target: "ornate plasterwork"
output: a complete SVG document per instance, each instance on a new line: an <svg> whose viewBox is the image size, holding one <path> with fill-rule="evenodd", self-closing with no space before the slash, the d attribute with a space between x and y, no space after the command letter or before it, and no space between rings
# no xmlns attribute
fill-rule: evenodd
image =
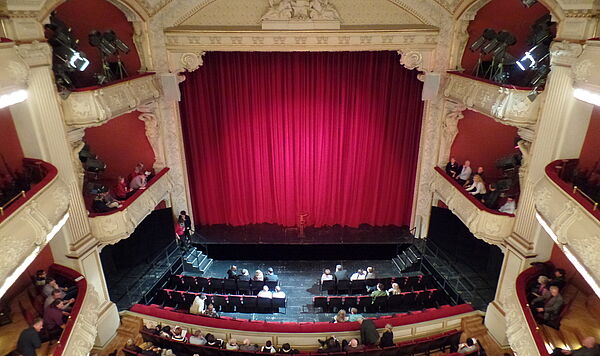
<svg viewBox="0 0 600 356"><path fill-rule="evenodd" d="M455 74L449 73L444 92L444 96L449 99L463 103L468 108L480 112L492 118L501 123L521 128L530 128L534 127L537 121L539 110L541 100L530 101L527 97L530 93L530 90L522 90L502 87L500 86Z"/></svg>
<svg viewBox="0 0 600 356"><path fill-rule="evenodd" d="M576 201L565 191L551 180L548 176L544 175L542 179L535 185L535 209L548 224L557 237L560 247L567 247L584 266L596 281L600 282L600 235L600 221Z"/></svg>
<svg viewBox="0 0 600 356"><path fill-rule="evenodd" d="M157 106L155 104L137 108L141 113L138 117L145 125L145 132L153 150L155 156L155 160L153 168L157 171L159 171L166 166L165 162L163 144L160 133L160 124L156 112Z"/></svg>
<svg viewBox="0 0 600 356"><path fill-rule="evenodd" d="M64 114L64 119L67 125L75 128L99 126L113 118L134 110L140 105L145 104L156 99L160 96L160 90L155 75L147 75L93 90L73 92L66 100L62 101L62 105Z"/></svg>
<svg viewBox="0 0 600 356"><path fill-rule="evenodd" d="M600 64L598 60L600 53L600 41L596 40L588 40L581 55L577 58L572 67L572 76L574 80L573 87L587 90L593 93L600 94Z"/></svg>
<svg viewBox="0 0 600 356"><path fill-rule="evenodd" d="M266 12L261 18L262 21L267 20L298 20L302 21L317 20L327 20L340 21L340 15L333 5L330 4L328 0L269 0L269 5Z"/></svg>
<svg viewBox="0 0 600 356"><path fill-rule="evenodd" d="M65 216L69 207L69 199L67 187L56 175L50 182L33 196L29 196L28 200L14 212L5 218L0 224L0 251L3 251L3 257L0 261L0 282L4 280L33 253L38 252L45 246L47 237L53 229Z"/></svg>
<svg viewBox="0 0 600 356"><path fill-rule="evenodd" d="M79 355L81 356L88 355L94 345L97 332L98 322L98 316L100 304L100 299L97 292L89 282L84 296L78 296L78 298L84 297L82 306L75 320L74 325L63 349L62 355Z"/></svg>
<svg viewBox="0 0 600 356"><path fill-rule="evenodd" d="M458 132L458 121L464 117L463 112L467 108L464 104L445 100L445 114L442 123L442 134L439 153L438 165L444 165L448 161L450 153L451 147Z"/></svg>
<svg viewBox="0 0 600 356"><path fill-rule="evenodd" d="M501 297L501 301L505 313L506 327L506 334L512 350L514 350L516 354L532 356L540 355L539 351L535 345L536 345L522 310L516 294L516 289L512 281L513 285L504 287Z"/></svg>
<svg viewBox="0 0 600 356"><path fill-rule="evenodd" d="M164 199L168 199L173 187L172 177L169 170L165 174L160 177L132 202L129 206L122 210L116 211L110 214L88 217L93 236L97 239L100 244L113 244L129 236L143 219L152 212L157 205Z"/></svg>
<svg viewBox="0 0 600 356"><path fill-rule="evenodd" d="M550 56L552 65L567 66L569 67L573 65L577 58L583 53L583 48L582 44L565 41L559 42L553 42L550 49Z"/></svg>
<svg viewBox="0 0 600 356"><path fill-rule="evenodd" d="M27 65L18 54L14 44L15 43L10 42L6 43L0 43L0 63L3 63L0 67L0 94L7 94L19 89L26 89L29 75L29 69Z"/></svg>
<svg viewBox="0 0 600 356"><path fill-rule="evenodd" d="M466 193L461 191L451 183L443 176L435 170L435 174L431 189L440 196L442 200L455 215L460 218L463 222L476 237L494 245L502 245L506 239L508 239L512 231L514 225L515 217L501 214L496 214L479 208L467 198Z"/></svg>

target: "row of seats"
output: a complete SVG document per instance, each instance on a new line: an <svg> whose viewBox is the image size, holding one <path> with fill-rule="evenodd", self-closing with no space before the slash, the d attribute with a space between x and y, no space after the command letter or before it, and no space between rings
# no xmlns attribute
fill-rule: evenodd
<svg viewBox="0 0 600 356"><path fill-rule="evenodd" d="M286 308L287 298L264 298L251 295L233 295L203 294L206 296L205 305L213 304L215 311L253 313L257 312L262 313L268 313L279 312L280 308ZM158 291L152 303L178 309L189 310L195 298L200 293L186 292L182 292L168 289Z"/></svg>
<svg viewBox="0 0 600 356"><path fill-rule="evenodd" d="M257 294L266 285L273 291L278 284L278 281L242 281L234 279L229 279L206 277L197 277L186 275L173 275L171 278L171 288L180 291L203 292L212 293L235 294Z"/></svg>
<svg viewBox="0 0 600 356"><path fill-rule="evenodd" d="M337 356L345 356L349 354L369 356L401 356L428 355L434 352L456 351L460 336L460 332L456 330L452 330L439 334L399 343L395 346L383 348L374 347L365 349L363 352L355 352L351 353L343 352L327 353L315 352L301 352L301 355L312 356L322 355ZM198 354L204 356L240 356L263 355L266 353L227 350L214 347L195 345L184 342L177 341L154 334L146 330L141 330L142 337L145 342L150 342L164 349L171 349L179 356L190 356L194 354ZM125 348L123 350L126 356L142 355Z"/></svg>
<svg viewBox="0 0 600 356"><path fill-rule="evenodd" d="M347 280L326 280L321 283L321 290L326 291L329 295L346 294L363 294L367 288L374 289L381 282L385 288L390 290L392 283L397 283L400 289L404 291L422 290L430 287L432 280L430 275L418 275L416 276L390 277L351 281Z"/></svg>
<svg viewBox="0 0 600 356"><path fill-rule="evenodd" d="M407 292L396 295L376 297L366 296L317 296L313 297L313 307L322 309L325 312L335 312L341 309L349 310L355 307L361 312L367 312L372 313L394 311L407 311L416 309L429 308L435 307L446 302L446 298L444 292L438 289L430 289L421 291Z"/></svg>

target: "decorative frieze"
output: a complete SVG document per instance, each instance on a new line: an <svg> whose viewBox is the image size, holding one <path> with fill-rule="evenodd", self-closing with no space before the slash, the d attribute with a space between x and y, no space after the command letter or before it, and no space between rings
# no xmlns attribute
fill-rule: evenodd
<svg viewBox="0 0 600 356"><path fill-rule="evenodd" d="M530 128L536 125L541 100L530 101L527 96L532 92L526 89L518 89L505 87L454 73L450 73L445 87L444 94L445 97L464 104L468 108L479 112L490 117L503 124L514 126L520 128Z"/></svg>
<svg viewBox="0 0 600 356"><path fill-rule="evenodd" d="M78 91L71 93L67 99L62 101L65 123L72 128L99 126L111 119L134 110L139 106L155 100L160 97L160 91L158 82L154 74L147 74L106 86L94 89Z"/></svg>
<svg viewBox="0 0 600 356"><path fill-rule="evenodd" d="M88 355L94 345L97 332L98 332L98 317L100 304L100 300L98 294L91 284L88 282L85 295L83 296L78 295L78 298L84 298L81 308L76 317L73 328L70 329L70 334L62 350L61 355Z"/></svg>

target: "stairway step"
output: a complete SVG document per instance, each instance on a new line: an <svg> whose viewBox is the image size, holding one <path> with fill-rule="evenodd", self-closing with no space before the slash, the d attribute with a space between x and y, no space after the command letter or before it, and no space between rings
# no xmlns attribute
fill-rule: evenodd
<svg viewBox="0 0 600 356"><path fill-rule="evenodd" d="M209 269L213 262L213 259L209 259L211 258L208 259L204 261L206 261L205 265L199 268L202 273L204 273Z"/></svg>

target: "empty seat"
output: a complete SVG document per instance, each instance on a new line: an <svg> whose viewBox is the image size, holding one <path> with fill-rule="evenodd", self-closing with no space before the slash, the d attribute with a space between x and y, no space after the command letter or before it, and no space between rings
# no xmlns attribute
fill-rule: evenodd
<svg viewBox="0 0 600 356"><path fill-rule="evenodd" d="M182 292L176 291L172 291L168 294L170 294L172 302L173 302L173 306L180 309L185 309L185 301L183 297Z"/></svg>
<svg viewBox="0 0 600 356"><path fill-rule="evenodd" d="M372 303L373 305L373 310L376 312L382 312L387 310L387 305L388 297L386 296L382 296L374 298Z"/></svg>
<svg viewBox="0 0 600 356"><path fill-rule="evenodd" d="M326 291L330 294L336 293L335 292L336 288L334 280L326 280L321 282L321 291Z"/></svg>
<svg viewBox="0 0 600 356"><path fill-rule="evenodd" d="M238 289L237 286L236 280L234 279L224 279L223 282L223 292L226 293L236 293Z"/></svg>
<svg viewBox="0 0 600 356"><path fill-rule="evenodd" d="M252 295L248 296L244 296L243 299L242 312L251 313L255 312L257 307L257 297Z"/></svg>
<svg viewBox="0 0 600 356"><path fill-rule="evenodd" d="M314 308L320 308L325 312L328 308L328 304L327 297L323 296L317 296L313 297L313 304Z"/></svg>
<svg viewBox="0 0 600 356"><path fill-rule="evenodd" d="M265 284L264 285L264 281L254 281L254 279L251 283L251 286L252 294L258 294L259 291L261 291Z"/></svg>
<svg viewBox="0 0 600 356"><path fill-rule="evenodd" d="M370 296L360 296L356 299L358 299L358 308L363 311L370 312L373 310L372 301L372 297Z"/></svg>
<svg viewBox="0 0 600 356"><path fill-rule="evenodd" d="M185 281L183 280L183 276L179 275L172 275L171 278L171 287L176 290L182 290L187 291L187 286L185 285Z"/></svg>
<svg viewBox="0 0 600 356"><path fill-rule="evenodd" d="M217 293L222 291L223 289L223 279L219 278L209 278L209 290L212 292Z"/></svg>
<svg viewBox="0 0 600 356"><path fill-rule="evenodd" d="M238 292L242 294L251 294L252 290L251 289L251 284L249 280L246 281L238 280L237 283Z"/></svg>
<svg viewBox="0 0 600 356"><path fill-rule="evenodd" d="M366 291L366 281L364 280L354 280L356 281L351 281L351 294L364 294Z"/></svg>
<svg viewBox="0 0 600 356"><path fill-rule="evenodd" d="M187 291L198 292L200 292L201 291L199 287L195 277L185 275L187 276L183 276L183 280L185 285L186 285Z"/></svg>
<svg viewBox="0 0 600 356"><path fill-rule="evenodd" d="M257 297L257 312L266 313L272 313L273 309L273 305L272 300L271 298Z"/></svg>
<svg viewBox="0 0 600 356"><path fill-rule="evenodd" d="M341 294L344 293L350 293L351 289L351 282L348 280L338 280L336 284L336 287L337 293Z"/></svg>
<svg viewBox="0 0 600 356"><path fill-rule="evenodd" d="M415 304L416 307L429 307L429 298L431 294L431 292L427 290L423 290L425 291L414 292L418 295L416 295Z"/></svg>
<svg viewBox="0 0 600 356"><path fill-rule="evenodd" d="M395 277L393 280L393 282L398 284L400 289L403 290L407 288L408 278L409 277Z"/></svg>
<svg viewBox="0 0 600 356"><path fill-rule="evenodd" d="M286 298L273 298L272 303L273 301L273 311L275 312L279 312L281 308L286 308Z"/></svg>
<svg viewBox="0 0 600 356"><path fill-rule="evenodd" d="M390 295L388 299L388 310L391 311L401 311L403 310L403 306L402 301L403 301L403 297L400 293L400 295Z"/></svg>
<svg viewBox="0 0 600 356"><path fill-rule="evenodd" d="M228 309L231 311L241 311L243 302L243 297L239 295L229 295L228 298Z"/></svg>
<svg viewBox="0 0 600 356"><path fill-rule="evenodd" d="M215 310L219 310L226 311L228 306L227 303L227 297L223 295L214 295L213 298L213 303Z"/></svg>
<svg viewBox="0 0 600 356"><path fill-rule="evenodd" d="M384 287L386 290L391 288L391 286L393 278L391 277L387 277L385 278L381 278L379 279L379 283L381 283L385 286Z"/></svg>
<svg viewBox="0 0 600 356"><path fill-rule="evenodd" d="M355 296L347 296L343 298L343 305L347 312L348 311L349 312L351 308L359 306L358 305L357 297Z"/></svg>
<svg viewBox="0 0 600 356"><path fill-rule="evenodd" d="M184 293L183 296L185 303L190 306L193 302L196 296L196 294L195 293L191 293L187 292L189 293Z"/></svg>
<svg viewBox="0 0 600 356"><path fill-rule="evenodd" d="M328 307L329 311L336 312L343 308L343 297L339 296L330 296L328 300Z"/></svg>

